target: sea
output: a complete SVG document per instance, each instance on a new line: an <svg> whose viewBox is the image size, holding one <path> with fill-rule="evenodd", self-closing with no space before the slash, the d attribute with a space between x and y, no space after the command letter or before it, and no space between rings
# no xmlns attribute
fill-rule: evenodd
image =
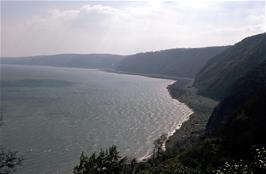
<svg viewBox="0 0 266 174"><path fill-rule="evenodd" d="M0 145L6 149L13 151L17 151L18 155L23 157L23 162L21 166L17 168L16 174L60 174L71 173L74 167L79 162L79 158L82 152L88 155L116 144L122 156L125 155L131 158L141 158L151 154L153 147L153 142L163 134L171 135L193 111L184 104L171 98L166 87L174 81L172 80L146 77L142 76L121 74L106 72L96 69L89 69L73 68L25 65L1 65L1 79L0 77L1 91L0 110L1 114L0 137Z"/></svg>

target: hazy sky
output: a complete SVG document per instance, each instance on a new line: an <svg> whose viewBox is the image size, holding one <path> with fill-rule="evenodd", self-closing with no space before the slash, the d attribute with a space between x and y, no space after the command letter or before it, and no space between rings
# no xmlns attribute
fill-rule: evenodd
<svg viewBox="0 0 266 174"><path fill-rule="evenodd" d="M252 0L248 1L202 1L198 0L170 1L159 1L153 0L151 1L82 1L78 2L70 1L1 1L1 56L21 56L51 54L70 53L105 53L128 54L139 52L181 47L200 47L233 44L248 36L260 33L265 32L265 2Z"/></svg>

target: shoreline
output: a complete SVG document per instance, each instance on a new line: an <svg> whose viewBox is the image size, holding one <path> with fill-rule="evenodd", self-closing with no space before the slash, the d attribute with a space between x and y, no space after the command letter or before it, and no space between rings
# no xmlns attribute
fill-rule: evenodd
<svg viewBox="0 0 266 174"><path fill-rule="evenodd" d="M196 94L198 90L192 86L194 80L190 78L169 76L165 75L155 74L146 74L126 72L122 71L118 71L111 69L97 69L97 70L110 73L122 74L143 76L144 77L164 79L173 80L173 82L166 87L170 96L174 99L178 100L179 102L183 103L193 111L192 113L188 115L186 119L182 120L182 122L178 123L175 130L169 130L166 140L162 143L162 149L166 151L164 153L173 152L179 149L183 149L188 147L204 133L204 130L208 120L214 108L218 103L218 102L211 99ZM153 154L146 154L141 158L143 162L148 159ZM61 68L74 68L72 67L58 67ZM81 68L84 69L91 69L89 68ZM55 67L53 66L47 66L50 67Z"/></svg>
<svg viewBox="0 0 266 174"><path fill-rule="evenodd" d="M158 82L164 84L159 88L164 90L164 96L166 95L171 104L173 102L176 106L178 101L188 107L192 112L187 113L178 115L179 111L170 113L175 118L169 123L166 125L175 125L168 128L165 131L168 133L166 138L160 147L163 150L161 154L166 154L171 151L178 150L179 143L188 139L194 132L194 128L192 130L191 127L195 127L193 124L194 119L193 115L196 115L196 110L193 104L191 105L189 102L189 97L194 96L192 97L198 96L194 94L196 90L192 87L193 79L185 78L179 78L177 77L173 78L169 76L151 75L136 74L128 73L130 75L147 76L146 81L149 78L158 78ZM154 156L156 158L155 152L150 154L140 154L141 156L137 162L146 162ZM121 72L110 71L109 73L126 74ZM154 137L156 139L160 139L160 132L159 135ZM191 128L186 132L186 127ZM164 120L163 116L164 115L160 114L162 119ZM96 69L100 71L107 72L100 69ZM150 149L153 149L152 143ZM174 109L168 108L169 111ZM169 79L167 80L159 80L161 79ZM165 92L169 92L167 95ZM162 95L158 95L159 98ZM158 127L157 130L161 130ZM196 128L195 130L201 130ZM205 124L208 122L206 120ZM185 129L185 131L181 132ZM178 100L171 100L176 99ZM127 78L127 76L124 77ZM131 78L134 79L136 78ZM152 139L154 138L149 138Z"/></svg>
<svg viewBox="0 0 266 174"><path fill-rule="evenodd" d="M182 77L178 77L165 75L157 74L148 74L136 73L123 71L119 71L112 69L99 69L100 71L112 73L121 74L132 75L136 75L145 77L154 78L165 79L177 81L178 80L192 80L192 78Z"/></svg>
<svg viewBox="0 0 266 174"><path fill-rule="evenodd" d="M203 135L208 120L211 115L213 110L218 103L218 101L202 96L197 94L197 89L193 85L194 79L190 78L180 77L167 76L158 74L149 74L133 73L129 72L119 71L108 69L99 69L102 71L112 73L133 75L137 75L152 78L156 78L174 80L174 82L170 84L166 87L170 96L174 99L179 101L179 102L183 103L192 110L192 113L185 119L181 123L177 124L176 128L170 135L168 131L167 138L163 143L162 146L164 153L170 153L178 151L176 150L184 149L189 147L199 138ZM141 162L147 161L153 154L145 154L143 157L139 158Z"/></svg>
<svg viewBox="0 0 266 174"><path fill-rule="evenodd" d="M205 127L212 112L214 108L218 103L218 102L212 99L198 95L197 90L193 85L193 80L183 82L179 80L172 84L167 87L169 93L173 99L176 99L181 102L188 106L193 112L188 119L183 122L179 128L173 134L173 135L168 138L166 142L166 153L174 152L181 149L185 149L189 147L199 138L204 134Z"/></svg>

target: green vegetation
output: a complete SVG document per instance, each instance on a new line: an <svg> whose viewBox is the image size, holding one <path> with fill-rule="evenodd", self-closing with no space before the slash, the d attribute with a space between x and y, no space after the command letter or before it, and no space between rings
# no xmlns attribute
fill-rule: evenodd
<svg viewBox="0 0 266 174"><path fill-rule="evenodd" d="M254 155L250 161L246 161L239 159L241 160L231 162L227 162L221 167L217 170L213 172L216 174L232 174L236 173L243 174L261 174L266 173L266 152L264 148L262 147L263 148L259 148L255 149Z"/></svg>
<svg viewBox="0 0 266 174"><path fill-rule="evenodd" d="M79 165L74 168L73 173L76 174L115 174L132 173L134 169L135 160L132 160L130 164L125 156L122 158L117 150L116 146L112 146L107 150L106 151L102 150L98 154L94 153L90 156L85 156L83 152L80 157L80 161Z"/></svg>
<svg viewBox="0 0 266 174"><path fill-rule="evenodd" d="M124 58L116 69L118 71L129 73L133 73L145 75L156 75L169 76L175 78L179 77L183 77L194 78L196 74L205 64L209 60L216 55L228 48L229 47L208 47L204 48L192 48L186 49L182 48L165 50L160 51L140 53L133 55L128 56Z"/></svg>
<svg viewBox="0 0 266 174"><path fill-rule="evenodd" d="M44 56L21 57L17 58L0 58L0 63L3 64L33 65L45 65L63 67L95 68L124 72L129 73L146 75L150 75L158 77L163 76L172 76L173 78L182 77L194 77L196 73L200 70L209 59L225 50L225 49L229 47L206 47L208 48L179 49L174 49L151 52L141 53L133 55L124 56L107 54L64 54Z"/></svg>
<svg viewBox="0 0 266 174"><path fill-rule="evenodd" d="M151 158L145 162L137 162L133 159L130 163L126 157L121 158L115 146L110 147L109 150L101 151L97 156L95 153L88 157L82 153L80 160L80 164L74 168L74 174L207 174L261 174L266 173L266 152L264 147L256 148L248 152L251 158L241 159L235 159L229 158L221 160L221 154L219 151L219 147L215 147L216 141L218 140L210 139L206 139L198 148L194 148L184 152L179 152L170 156L166 154L164 154L159 157ZM204 154L204 156L200 155Z"/></svg>
<svg viewBox="0 0 266 174"><path fill-rule="evenodd" d="M266 115L265 105L266 93L266 61L252 71L244 77L235 82L234 87L230 95L219 104L216 108L211 116L209 121L207 125L207 132L208 136L219 137L223 140L224 144L224 148L232 154L238 156L245 155L244 151L245 152L253 146L256 145L266 146L266 140L264 136L266 132L266 128L264 124L266 121L265 115Z"/></svg>
<svg viewBox="0 0 266 174"><path fill-rule="evenodd" d="M143 162L139 162L120 156L115 145L106 150L101 150L98 154L94 153L89 156L81 154L79 163L73 170L73 174L260 174L266 173L266 141L265 137L266 131L266 111L265 107L266 99L266 33L247 38L231 47L216 47L192 49L175 49L153 52L142 53L129 56L103 55L76 55L72 54L64 55L44 56L14 59L1 59L2 63L58 66L92 68L106 68L128 73L135 73L154 76L159 75L171 77L196 77L194 85L180 90L175 89L179 82L173 84L169 88L173 97L179 97L187 93L187 98L186 103L194 109L193 119L194 129L185 123L179 131L185 133L170 144L171 150L164 151L166 136L164 135L154 142L154 151L150 158ZM15 170L16 166L21 164L22 159L16 153L0 148L0 174L8 174ZM45 85L52 82L56 86L66 85L64 81L24 81L24 85ZM211 114L211 110L215 102L210 102L207 108L203 101L209 101L205 98L198 97L198 94L221 101ZM13 85L17 82L4 81L4 86ZM193 96L188 93L193 93Z"/></svg>
<svg viewBox="0 0 266 174"><path fill-rule="evenodd" d="M202 69L196 79L195 85L199 88L199 93L221 100L212 113L205 129L196 139L191 136L187 136L182 141L183 147L178 141L170 146L176 146L175 150L162 151L163 137L155 141L154 152L150 159L144 162L133 163L124 162L120 164L119 160L115 162L119 166L117 173L129 174L125 169L127 165L131 167L130 174L262 174L266 173L266 151L265 153L266 141L265 136L266 132L266 128L265 124L266 120L266 111L265 107L266 99L266 33L255 36L245 39L214 58ZM190 102L196 107L196 112L200 111L201 115L210 112L200 105L202 100L196 102ZM98 164L97 158L94 153L91 157L86 157L86 159L96 159L96 160L88 160L94 164L89 165L95 167L94 163ZM171 94L180 96L179 89ZM192 88L182 92L196 91ZM102 153L107 157L111 153Z"/></svg>
<svg viewBox="0 0 266 174"><path fill-rule="evenodd" d="M266 60L266 54L265 50L266 46L266 33L246 38L240 42L229 48L220 54L209 60L206 64L196 76L194 85L199 89L199 94L216 99L221 100L230 94L231 89L234 83L239 79L254 69Z"/></svg>
<svg viewBox="0 0 266 174"><path fill-rule="evenodd" d="M19 155L18 157L17 152L7 150L2 147L0 147L0 174L8 174L16 170L16 168L19 164L20 166L23 159Z"/></svg>

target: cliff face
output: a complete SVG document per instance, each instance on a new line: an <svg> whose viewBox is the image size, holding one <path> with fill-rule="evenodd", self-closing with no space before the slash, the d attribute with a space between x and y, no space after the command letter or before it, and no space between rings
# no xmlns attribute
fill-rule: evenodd
<svg viewBox="0 0 266 174"><path fill-rule="evenodd" d="M181 49L183 48L165 50L152 52L141 53L133 55L127 56L119 65L116 70L125 72L143 74L156 74L168 76L181 77L185 77L194 78L196 73L204 66L206 62L216 55L228 48L229 47L208 47L204 48L197 48Z"/></svg>
<svg viewBox="0 0 266 174"><path fill-rule="evenodd" d="M199 73L197 75L195 79L194 85L199 89L199 94L216 99L221 100L230 94L230 91L234 82L243 77L252 70L258 66L266 60L266 32L255 36L249 37L229 48L222 53L209 60Z"/></svg>
<svg viewBox="0 0 266 174"><path fill-rule="evenodd" d="M221 138L223 140L224 146L230 152L240 154L247 150L254 145L266 145L266 139L261 136L266 134L266 126L263 125L266 121L266 63L266 33L252 37L249 37L238 43L224 52L217 56L207 63L197 76L194 85L199 88L199 93L203 95L218 99L221 101L214 110L206 126L206 132L208 136L217 137Z"/></svg>
<svg viewBox="0 0 266 174"><path fill-rule="evenodd" d="M215 109L210 118L207 125L206 130L208 135L221 137L224 140L226 148L228 148L235 152L242 152L248 149L253 145L266 145L266 138L265 140L266 129L265 125L266 121L266 61L265 61L245 76L236 81L233 85L230 95L223 100L221 102Z"/></svg>
<svg viewBox="0 0 266 174"><path fill-rule="evenodd" d="M217 167L229 161L242 159L248 161L252 160L252 152L255 148L262 147L266 148L266 139L265 137L266 131L266 50L266 33L247 38L210 60L197 76L195 84L199 89L199 93L220 100L220 103L216 106L207 123L204 135L189 148L180 157L181 162L194 168L199 168L206 173L211 173L212 169ZM240 169L237 173L243 173ZM252 167L247 170L253 170ZM255 173L262 173L260 172L252 172Z"/></svg>

